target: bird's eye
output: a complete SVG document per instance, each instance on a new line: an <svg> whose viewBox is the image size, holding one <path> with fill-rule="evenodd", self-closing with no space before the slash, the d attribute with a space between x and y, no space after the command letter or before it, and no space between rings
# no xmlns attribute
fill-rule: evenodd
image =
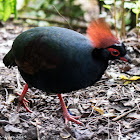
<svg viewBox="0 0 140 140"><path fill-rule="evenodd" d="M115 57L117 55L118 57L119 53L118 51L114 51L112 52Z"/></svg>
<svg viewBox="0 0 140 140"><path fill-rule="evenodd" d="M112 48L108 48L108 50L111 54L113 56L119 56L120 54L120 52L116 49Z"/></svg>

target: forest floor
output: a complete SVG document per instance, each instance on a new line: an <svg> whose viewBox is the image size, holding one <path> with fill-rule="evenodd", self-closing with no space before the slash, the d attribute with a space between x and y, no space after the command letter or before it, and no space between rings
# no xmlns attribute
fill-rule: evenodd
<svg viewBox="0 0 140 140"><path fill-rule="evenodd" d="M43 92L35 88L31 88L26 95L26 99L30 102L29 107L32 113L28 113L22 106L17 113L17 107L18 99L17 92L21 94L25 83L18 71L17 66L10 69L6 68L3 63L2 60L5 54L9 51L16 36L25 30L21 26L17 26L10 24L0 28L0 140L60 140L64 139L71 140L86 140L90 139L97 140L103 140L107 139L114 140L140 140L140 81L138 77L133 77L130 81L129 78L135 75L140 77L140 43L135 32L136 31L131 31L126 37L125 44L127 47L128 53L132 60L132 65L121 61L113 61L109 62L109 66L102 78L94 85L90 87L69 93L63 94L64 99L68 107L70 112L74 115L81 115L80 121L84 123L84 127L73 123L69 123L66 127L62 114L62 110L57 95L52 95L48 96ZM119 75L124 75L125 80L121 79Z"/></svg>

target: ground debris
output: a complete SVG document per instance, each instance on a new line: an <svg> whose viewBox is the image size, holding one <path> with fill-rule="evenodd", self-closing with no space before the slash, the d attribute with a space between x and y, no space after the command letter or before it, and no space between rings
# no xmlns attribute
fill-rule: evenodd
<svg viewBox="0 0 140 140"><path fill-rule="evenodd" d="M91 139L95 140L102 139L139 139L140 133L140 114L140 80L132 81L124 86L124 81L120 79L120 75L122 74L128 77L136 76L140 76L140 68L139 64L140 52L139 42L135 36L135 34L129 34L127 39L124 42L127 47L129 55L132 59L132 63L131 65L121 61L109 61L110 64L106 72L101 79L94 85L85 89L74 91L70 94L63 94L65 102L66 102L69 110L73 115L81 115L80 121L84 123L85 126L79 126L76 124L71 123L66 127L64 123L64 119L62 115L62 110L57 95L52 95L48 96L43 92L35 88L31 88L26 96L26 97L30 103L29 107L34 113L29 113L24 110L26 109L20 108L19 114L17 111L17 104L18 98L16 94L18 92L20 95L25 84L24 80L21 77L16 67L9 69L5 67L2 61L3 57L10 49L13 41L18 34L25 30L23 27L10 24L0 30L0 139L5 138L15 140L34 140L38 139L43 140L64 140L62 139L71 140L84 140Z"/></svg>

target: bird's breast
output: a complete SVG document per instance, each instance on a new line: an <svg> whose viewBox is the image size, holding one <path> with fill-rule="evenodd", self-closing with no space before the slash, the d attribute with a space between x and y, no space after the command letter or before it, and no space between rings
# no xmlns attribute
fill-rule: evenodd
<svg viewBox="0 0 140 140"><path fill-rule="evenodd" d="M93 58L89 56L84 58L86 58L86 59L79 62L76 62L79 60L69 63L64 63L62 64L58 67L54 69L42 70L39 71L33 75L28 74L20 70L21 74L27 83L28 83L32 86L47 92L61 93L68 92L76 90L83 88L85 88L88 86L93 85L96 81L100 79L104 72L107 67L107 64L101 61L102 62L99 62L95 60L91 59Z"/></svg>

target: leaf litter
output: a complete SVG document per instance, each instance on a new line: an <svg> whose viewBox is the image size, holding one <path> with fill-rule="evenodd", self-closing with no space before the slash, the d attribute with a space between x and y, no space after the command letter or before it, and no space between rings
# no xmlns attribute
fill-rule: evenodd
<svg viewBox="0 0 140 140"><path fill-rule="evenodd" d="M109 62L110 64L104 75L102 77L96 84L90 87L69 93L63 94L64 99L67 105L68 109L72 115L81 115L80 121L84 122L84 126L80 126L76 124L70 122L68 126L65 126L61 108L58 97L54 95L47 96L44 92L34 88L29 89L26 97L30 103L29 106L33 113L28 113L21 107L19 112L16 111L17 109L18 96L16 94L17 92L21 94L23 87L25 83L18 71L17 67L9 69L5 67L2 61L3 56L10 50L12 43L16 36L26 29L20 26L8 24L4 28L0 28L0 139L25 140L50 140L64 140L62 139L71 140L86 140L91 139L95 140L102 139L102 140L107 139L140 139L140 80L139 81L140 74L140 65L139 61L140 55L140 43L136 36L137 35L129 34L124 42L126 44L128 52L132 60L132 65L118 60ZM125 84L124 83L128 81L132 81Z"/></svg>

